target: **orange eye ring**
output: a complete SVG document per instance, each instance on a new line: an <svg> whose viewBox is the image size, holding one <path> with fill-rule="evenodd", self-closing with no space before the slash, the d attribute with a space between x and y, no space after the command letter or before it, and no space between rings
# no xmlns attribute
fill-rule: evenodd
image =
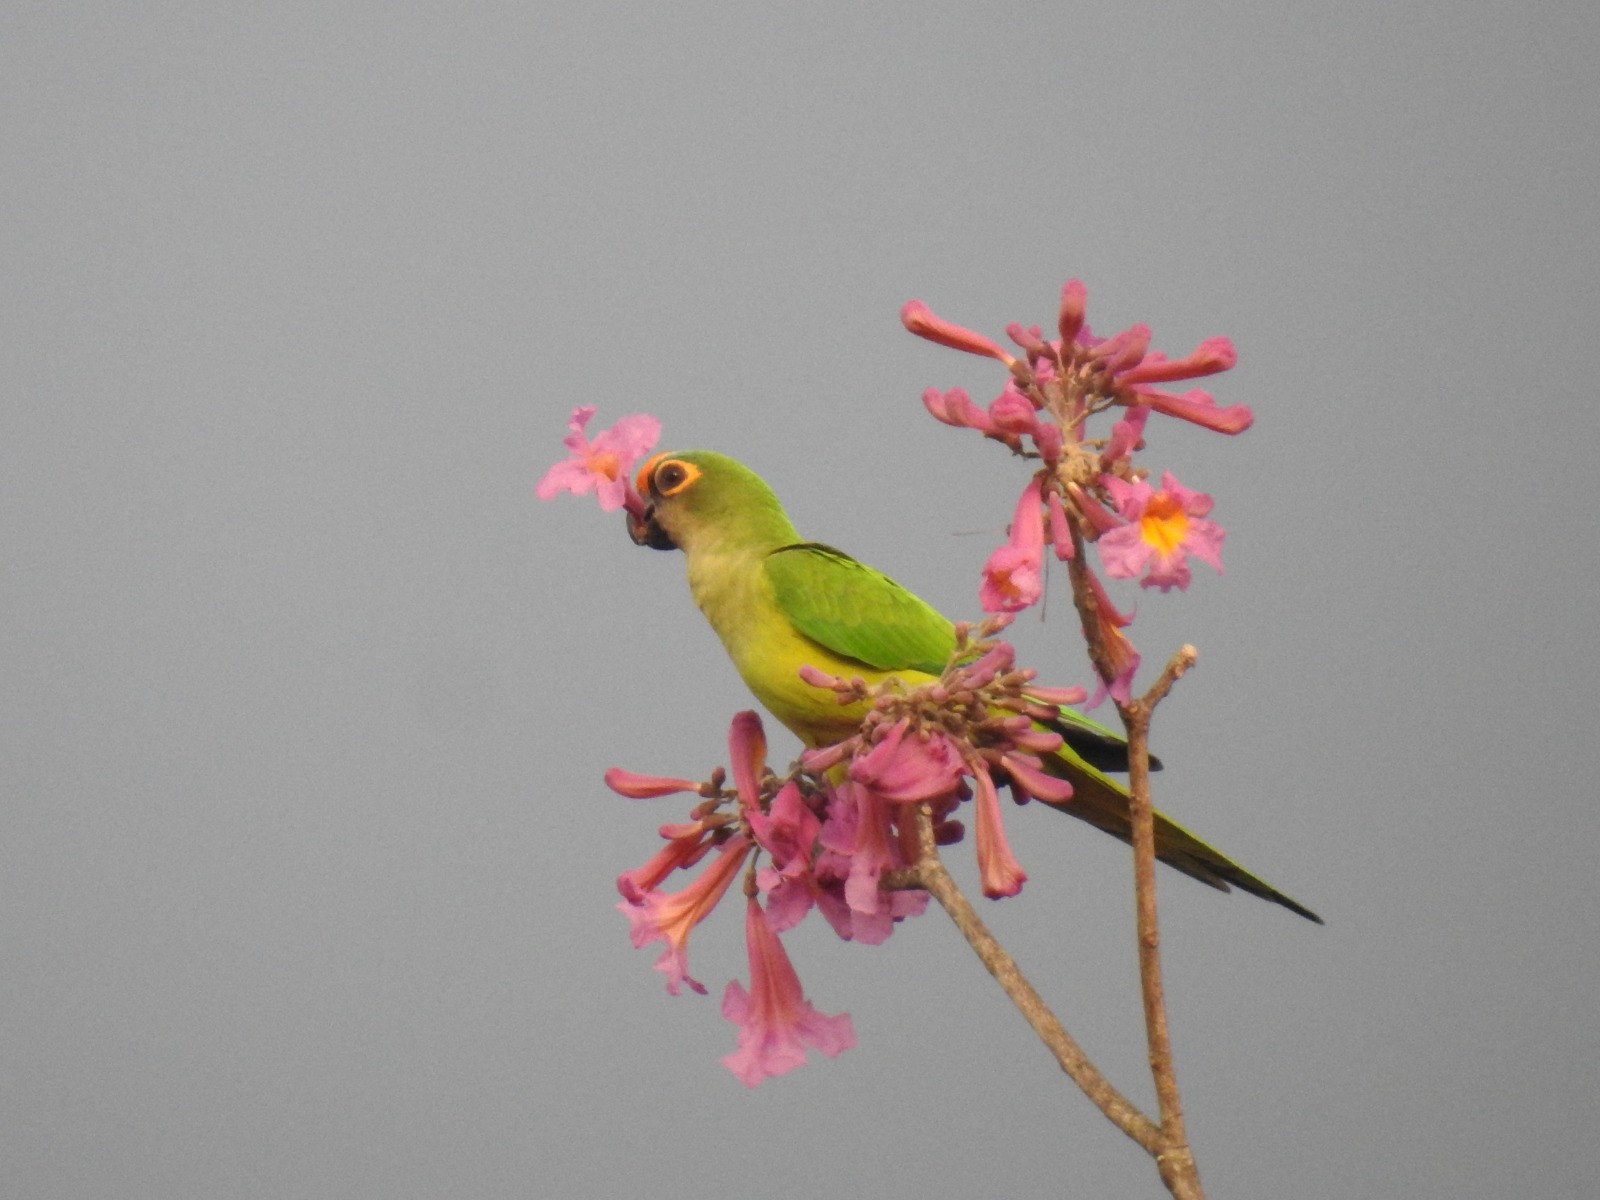
<svg viewBox="0 0 1600 1200"><path fill-rule="evenodd" d="M661 498L676 496L691 487L702 475L701 469L691 462L665 454L657 454L640 469L638 489L643 494L647 484L651 493Z"/></svg>
<svg viewBox="0 0 1600 1200"><path fill-rule="evenodd" d="M659 452L651 457L638 469L635 479L635 489L641 496L649 493L651 485L651 478L657 465L670 456L670 452Z"/></svg>

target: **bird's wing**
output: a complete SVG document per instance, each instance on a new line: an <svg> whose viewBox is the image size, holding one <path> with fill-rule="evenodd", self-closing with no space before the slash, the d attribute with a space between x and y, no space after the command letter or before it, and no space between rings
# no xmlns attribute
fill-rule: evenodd
<svg viewBox="0 0 1600 1200"><path fill-rule="evenodd" d="M951 622L918 597L874 569L827 545L803 542L775 550L764 560L764 570L774 589L777 604L799 632L834 653L884 671L915 670L935 675L943 671L956 640Z"/></svg>

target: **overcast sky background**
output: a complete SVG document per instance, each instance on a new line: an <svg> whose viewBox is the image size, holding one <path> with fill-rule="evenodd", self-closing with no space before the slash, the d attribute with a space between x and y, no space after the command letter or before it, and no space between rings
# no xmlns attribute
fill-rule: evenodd
<svg viewBox="0 0 1600 1200"><path fill-rule="evenodd" d="M1597 836L1594 332L1600 312L1600 11L1592 3L854 4L8 4L0 18L0 729L0 1194L26 1198L810 1196L1159 1196L1154 1166L1072 1089L941 915L929 914L877 949L841 944L814 919L786 941L816 1006L853 1014L860 1047L747 1092L718 1062L736 1036L717 1010L723 982L746 973L737 903L696 933L691 962L712 996L669 998L615 908L614 876L646 859L681 801L625 802L600 785L607 766L696 777L724 760L726 720L749 699L687 595L679 556L641 552L590 501L534 499L574 404L661 416L665 447L716 447L746 460L779 489L800 529L880 567L956 617L976 615L977 569L1001 535L1023 476L999 449L922 414L925 386L999 390L996 369L905 335L896 314L908 297L997 336L1011 319L1051 326L1061 283L1084 278L1097 330L1146 321L1171 355L1222 333L1241 360L1212 390L1258 414L1240 439L1153 421L1149 462L1216 496L1229 568L1167 598L1123 588L1148 665L1190 640L1202 658L1157 717L1158 804L1326 917L1327 926L1162 875L1172 1025L1193 1140L1212 1197L1585 1197L1600 1169L1600 904L1591 867ZM1028 888L984 913L1112 1081L1147 1102L1125 850L1084 826L1027 808L1008 812ZM1064 589L1016 628L1022 654L1060 684L1088 678Z"/></svg>

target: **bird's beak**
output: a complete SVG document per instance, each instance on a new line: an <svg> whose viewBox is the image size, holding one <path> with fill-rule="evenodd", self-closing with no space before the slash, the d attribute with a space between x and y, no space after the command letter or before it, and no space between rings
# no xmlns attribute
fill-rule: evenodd
<svg viewBox="0 0 1600 1200"><path fill-rule="evenodd" d="M645 546L659 550L673 550L678 548L676 544L656 520L654 506L646 507L642 517L629 513L627 519L629 536L636 545Z"/></svg>

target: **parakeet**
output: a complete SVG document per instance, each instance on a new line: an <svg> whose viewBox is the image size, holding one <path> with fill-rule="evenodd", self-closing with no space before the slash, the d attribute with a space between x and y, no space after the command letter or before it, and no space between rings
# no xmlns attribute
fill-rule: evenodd
<svg viewBox="0 0 1600 1200"><path fill-rule="evenodd" d="M655 454L639 469L636 488L647 505L643 515L629 515L629 534L638 545L685 552L690 591L756 699L810 748L848 738L860 724L865 708L838 704L836 695L802 681L800 670L805 664L844 679L860 677L870 685L895 675L913 687L940 676L957 641L952 623L920 598L872 568L827 545L801 539L771 488L756 473L730 457L705 450ZM1072 783L1074 796L1055 806L1127 842L1130 836L1128 793L1104 771L1127 769L1126 747L1120 736L1065 708L1054 730L1065 738L1062 747L1046 760L1046 769ZM1176 869L1223 891L1234 885L1321 924L1321 918L1157 812L1156 856Z"/></svg>

